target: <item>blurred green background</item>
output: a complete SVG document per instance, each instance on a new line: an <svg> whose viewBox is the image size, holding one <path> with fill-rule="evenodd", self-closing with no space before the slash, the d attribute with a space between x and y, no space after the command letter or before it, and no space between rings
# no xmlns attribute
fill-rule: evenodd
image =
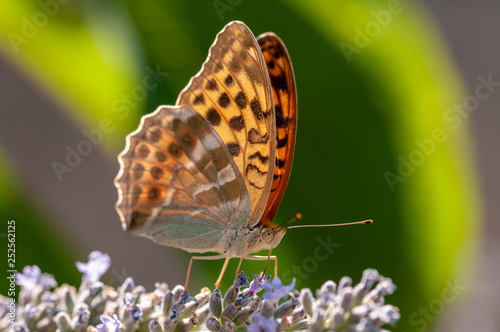
<svg viewBox="0 0 500 332"><path fill-rule="evenodd" d="M254 1L244 0L186 1L68 1L46 0L38 1L3 1L0 16L1 123L0 132L0 199L2 219L16 221L16 269L35 263L60 283L80 284L80 275L73 264L77 260L86 261L89 251L100 250L109 253L114 263L104 280L117 287L128 275L151 290L155 281L164 281L172 285L183 282L190 255L180 250L160 246L124 233L114 208L117 194L112 182L118 171L117 155L124 147L126 134L137 128L141 116L164 104L174 104L178 93L199 69L217 32L233 19L245 22L256 35L272 30L285 42L294 66L298 89L299 115L297 144L291 178L275 223L285 222L300 211L304 219L296 224L334 223L370 219L376 221L370 226L290 230L274 254L279 257L279 274L286 283L295 277L298 287L319 288L324 281L348 275L357 283L364 268L374 268L394 280L399 290L387 300L400 308L402 317L396 331L429 331L448 306L459 306L465 292L460 287L451 302L444 298L454 283L467 284L473 258L478 253L481 208L467 125L470 111L458 111L452 107L464 104L466 96L473 96L478 80L469 90L465 87L440 31L422 4L408 1ZM212 287L223 261L194 263L191 288ZM142 80L153 71L162 72L156 88L145 90ZM261 272L264 263L244 261L242 269L248 274ZM316 248L324 243L332 243L327 258L313 256ZM237 261L231 263L222 288L229 286ZM2 250L6 250L6 223L0 231ZM67 157L80 147L86 155ZM5 294L7 286L2 276L0 293ZM475 72L476 76L488 77L488 72Z"/></svg>

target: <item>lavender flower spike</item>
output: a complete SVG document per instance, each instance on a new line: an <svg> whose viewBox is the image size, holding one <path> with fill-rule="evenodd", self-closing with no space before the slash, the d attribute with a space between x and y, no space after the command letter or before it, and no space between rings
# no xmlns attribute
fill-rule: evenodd
<svg viewBox="0 0 500 332"><path fill-rule="evenodd" d="M22 273L16 273L16 284L20 286L24 290L28 292L32 291L37 286L38 282L41 277L41 271L38 266L34 265L35 266L25 266Z"/></svg>
<svg viewBox="0 0 500 332"><path fill-rule="evenodd" d="M48 274L42 274L40 268L35 265L32 266L25 266L23 269L23 273L16 273L16 284L20 286L25 291L29 292L35 289L35 288L39 283L45 291L49 289L58 286L53 276Z"/></svg>
<svg viewBox="0 0 500 332"><path fill-rule="evenodd" d="M273 317L265 317L258 313L255 313L251 318L251 322L252 323L247 326L247 331L250 332L275 332L277 329L278 325L276 321Z"/></svg>
<svg viewBox="0 0 500 332"><path fill-rule="evenodd" d="M18 332L40 331L49 332L185 332L192 331L233 332L246 330L250 332L319 331L349 332L354 331L386 332L397 324L401 316L398 308L386 303L386 297L397 289L392 280L381 275L376 270L366 269L359 284L353 284L351 278L345 277L337 284L330 280L325 282L314 296L310 289L294 290L295 280L289 285L284 285L278 277L271 281L260 274L254 274L251 284L243 273L238 275L222 301L222 292L218 289L212 292L206 287L192 297L179 285L171 288L164 282L155 284L155 289L148 293L142 285L136 286L131 277L115 288L98 281L109 266L109 257L99 252L92 252L87 263L78 263L78 267L84 274L84 281L80 287L64 285L52 290L55 281L51 275L43 274L37 266L28 266L18 276L18 284L22 286L17 305L18 315L14 329ZM0 332L10 324L6 310L1 309L13 301L0 294ZM262 295L256 294L265 289Z"/></svg>
<svg viewBox="0 0 500 332"><path fill-rule="evenodd" d="M116 314L112 317L105 315L101 315L100 318L102 322L102 324L97 324L96 329L100 332L119 332L119 328L123 325L118 319Z"/></svg>
<svg viewBox="0 0 500 332"><path fill-rule="evenodd" d="M268 282L263 285L266 291L262 296L263 299L267 300L272 303L275 304L282 298L286 297L290 291L291 292L295 286L295 279L293 279L291 284L287 286L283 285L279 277L275 277L270 283Z"/></svg>
<svg viewBox="0 0 500 332"><path fill-rule="evenodd" d="M76 265L79 271L83 273L82 282L85 283L91 283L99 281L101 277L108 269L111 263L111 260L109 256L99 251L94 251L89 254L89 259L88 263L76 262Z"/></svg>
<svg viewBox="0 0 500 332"><path fill-rule="evenodd" d="M263 288L264 283L266 283L270 281L271 276L269 275L268 277L264 278L263 277L261 281L262 272L261 274L255 274L254 272L253 276L253 280L250 284L248 288L245 292L247 296L251 296L261 291Z"/></svg>

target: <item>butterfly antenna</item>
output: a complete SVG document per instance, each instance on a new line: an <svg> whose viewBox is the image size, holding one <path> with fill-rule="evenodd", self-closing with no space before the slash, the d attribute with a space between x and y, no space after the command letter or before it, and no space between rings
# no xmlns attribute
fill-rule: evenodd
<svg viewBox="0 0 500 332"><path fill-rule="evenodd" d="M280 228L284 228L281 226L288 224L289 224L298 220L302 219L302 215L299 213L298 212L295 216L295 217L288 221L284 222L283 223L278 225L277 227Z"/></svg>
<svg viewBox="0 0 500 332"><path fill-rule="evenodd" d="M364 224L369 224L373 223L373 220L366 220L362 221L352 222L336 224L316 225L300 225L285 227L284 229L300 228L317 227L324 227L343 226L351 225Z"/></svg>

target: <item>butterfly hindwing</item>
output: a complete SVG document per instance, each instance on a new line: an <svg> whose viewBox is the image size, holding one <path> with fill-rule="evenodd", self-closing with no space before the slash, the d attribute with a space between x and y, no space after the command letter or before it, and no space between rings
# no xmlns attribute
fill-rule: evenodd
<svg viewBox="0 0 500 332"><path fill-rule="evenodd" d="M276 147L274 107L270 82L265 62L256 39L246 25L240 22L231 22L218 34L214 43L210 48L208 57L198 74L192 78L188 85L179 95L176 104L189 106L205 117L217 132L228 149L244 179L251 202L251 213L247 224L257 224L266 206L272 182Z"/></svg>
<svg viewBox="0 0 500 332"><path fill-rule="evenodd" d="M292 66L290 58L286 48L280 38L273 33L266 33L256 37L266 62L270 78L273 94L276 122L276 159L272 184L268 201L263 215L260 221L265 225L270 225L277 211L283 197L288 181L292 164L295 144L297 121L297 96L295 80Z"/></svg>
<svg viewBox="0 0 500 332"><path fill-rule="evenodd" d="M248 218L250 211L250 199L243 179L227 148L208 121L190 107L161 106L153 113L143 117L139 129L127 137L127 147L120 155L121 170L115 182L119 192L119 199L117 206L124 228L135 234L148 237L161 244L195 252L218 251L221 234L229 227L236 229L240 228Z"/></svg>

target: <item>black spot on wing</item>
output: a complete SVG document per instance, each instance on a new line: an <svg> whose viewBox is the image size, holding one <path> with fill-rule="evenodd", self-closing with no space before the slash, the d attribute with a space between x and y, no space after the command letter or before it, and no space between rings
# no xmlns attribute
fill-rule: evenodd
<svg viewBox="0 0 500 332"><path fill-rule="evenodd" d="M162 152L158 151L155 153L155 157L157 161L161 163L165 161L166 159L166 155Z"/></svg>
<svg viewBox="0 0 500 332"><path fill-rule="evenodd" d="M288 88L285 75L270 75L270 78L272 87L280 91L288 91Z"/></svg>
<svg viewBox="0 0 500 332"><path fill-rule="evenodd" d="M256 171L259 175L263 175L267 174L267 171L263 172L256 166L250 163L246 166L245 174L248 174L250 170L251 171Z"/></svg>
<svg viewBox="0 0 500 332"><path fill-rule="evenodd" d="M254 128L253 128L249 130L248 135L248 141L252 144L264 144L268 142L268 139L269 137L267 133L264 135L263 136L259 134L257 130Z"/></svg>
<svg viewBox="0 0 500 332"><path fill-rule="evenodd" d="M145 168L141 163L137 162L133 165L132 174L133 179L138 180L143 176L145 169Z"/></svg>
<svg viewBox="0 0 500 332"><path fill-rule="evenodd" d="M194 104L192 105L202 104L206 103L205 102L203 94L199 93L201 94L196 95L193 99L192 103Z"/></svg>
<svg viewBox="0 0 500 332"><path fill-rule="evenodd" d="M239 108L242 109L246 107L247 105L247 101L246 97L244 93L240 91L235 98L235 101Z"/></svg>
<svg viewBox="0 0 500 332"><path fill-rule="evenodd" d="M229 124L231 128L232 129L238 132L239 132L245 127L244 120L242 116L234 116L229 120Z"/></svg>
<svg viewBox="0 0 500 332"><path fill-rule="evenodd" d="M182 136L181 141L183 146L189 150L193 147L195 142L195 138L188 133L186 133Z"/></svg>
<svg viewBox="0 0 500 332"><path fill-rule="evenodd" d="M284 138L279 140L277 140L277 148L281 148L286 146L288 141L287 137Z"/></svg>
<svg viewBox="0 0 500 332"><path fill-rule="evenodd" d="M158 180L162 178L164 174L164 172L161 168L157 167L153 167L151 170L151 174L154 179Z"/></svg>
<svg viewBox="0 0 500 332"><path fill-rule="evenodd" d="M234 157L238 156L241 152L241 151L240 147L238 143L229 143L228 142L227 147L231 155Z"/></svg>
<svg viewBox="0 0 500 332"><path fill-rule="evenodd" d="M256 97L251 101L250 106L252 111L254 115L258 120L262 120L264 117L260 104Z"/></svg>
<svg viewBox="0 0 500 332"><path fill-rule="evenodd" d="M131 200L130 202L131 206L135 206L139 202L140 196L142 193L140 186L136 185L132 188L131 194L130 196Z"/></svg>
<svg viewBox="0 0 500 332"><path fill-rule="evenodd" d="M168 147L168 151L171 155L175 157L179 157L182 153L182 151L178 144L174 142L171 142Z"/></svg>
<svg viewBox="0 0 500 332"><path fill-rule="evenodd" d="M214 90L218 89L218 87L216 81L213 79L209 79L211 80L208 80L205 86L205 89L208 90Z"/></svg>
<svg viewBox="0 0 500 332"><path fill-rule="evenodd" d="M226 85L226 86L230 87L230 86L234 85L234 80L232 76L230 75L228 75L225 79L225 81L224 81Z"/></svg>
<svg viewBox="0 0 500 332"><path fill-rule="evenodd" d="M152 187L148 193L148 199L153 202L154 202L158 201L161 197L161 190L157 187Z"/></svg>
<svg viewBox="0 0 500 332"><path fill-rule="evenodd" d="M224 108L228 106L230 102L230 99L228 95L224 91L219 97L218 102L220 106Z"/></svg>
<svg viewBox="0 0 500 332"><path fill-rule="evenodd" d="M147 158L150 152L150 150L147 146L143 145L140 145L136 150L136 156L139 158L143 159Z"/></svg>
<svg viewBox="0 0 500 332"><path fill-rule="evenodd" d="M154 128L154 129L150 131L150 135L148 135L149 140L153 143L154 143L158 142L161 138L162 136L160 128Z"/></svg>
<svg viewBox="0 0 500 332"><path fill-rule="evenodd" d="M282 110L280 105L275 105L275 109L276 127L279 128L286 128L288 124L288 119L286 118L284 118Z"/></svg>
<svg viewBox="0 0 500 332"><path fill-rule="evenodd" d="M221 117L217 110L214 108L210 108L207 113L206 115L206 119L209 121L212 126L217 126L219 125L221 121Z"/></svg>
<svg viewBox="0 0 500 332"><path fill-rule="evenodd" d="M242 69L241 65L236 57L235 57L230 61L229 66L230 70L235 73L237 73Z"/></svg>
<svg viewBox="0 0 500 332"><path fill-rule="evenodd" d="M248 157L249 160L251 160L255 158L258 158L262 164L266 164L269 159L269 156L264 156L258 151Z"/></svg>

